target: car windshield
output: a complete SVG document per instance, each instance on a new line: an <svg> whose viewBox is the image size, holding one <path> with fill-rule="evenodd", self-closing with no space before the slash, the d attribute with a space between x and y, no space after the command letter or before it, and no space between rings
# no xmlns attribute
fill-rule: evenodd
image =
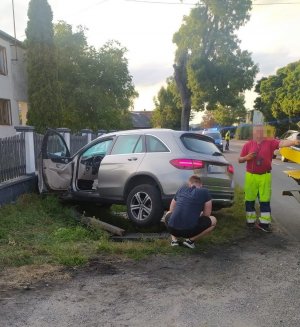
<svg viewBox="0 0 300 327"><path fill-rule="evenodd" d="M187 149L195 152L204 154L213 155L217 152L219 153L220 152L216 146L211 142L203 140L193 135L182 135L181 138L182 142Z"/></svg>
<svg viewBox="0 0 300 327"><path fill-rule="evenodd" d="M221 135L220 134L215 132L216 133L205 133L205 135L207 135L215 139L220 139L221 137Z"/></svg>

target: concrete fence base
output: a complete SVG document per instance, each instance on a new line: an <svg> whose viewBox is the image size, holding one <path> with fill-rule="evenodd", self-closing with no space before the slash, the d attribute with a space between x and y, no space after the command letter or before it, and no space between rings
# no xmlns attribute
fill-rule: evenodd
<svg viewBox="0 0 300 327"><path fill-rule="evenodd" d="M25 193L34 193L38 192L37 181L37 177L34 173L30 175L22 176L15 179L4 182L0 184L0 206L10 203L14 201L21 195Z"/></svg>

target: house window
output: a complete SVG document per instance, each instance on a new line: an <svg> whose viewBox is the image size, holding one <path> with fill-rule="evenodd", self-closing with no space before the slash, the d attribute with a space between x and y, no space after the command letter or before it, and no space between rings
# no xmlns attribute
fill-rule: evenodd
<svg viewBox="0 0 300 327"><path fill-rule="evenodd" d="M0 74L3 75L7 75L7 61L6 50L5 48L0 46Z"/></svg>
<svg viewBox="0 0 300 327"><path fill-rule="evenodd" d="M10 100L2 99L0 99L0 125L11 125L11 109Z"/></svg>

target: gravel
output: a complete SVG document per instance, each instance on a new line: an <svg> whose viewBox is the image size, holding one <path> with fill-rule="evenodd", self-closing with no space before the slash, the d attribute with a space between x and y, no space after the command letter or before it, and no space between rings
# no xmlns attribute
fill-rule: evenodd
<svg viewBox="0 0 300 327"><path fill-rule="evenodd" d="M249 235L244 239L222 247L216 247L202 253L187 249L183 255L153 256L141 261L120 260L104 257L97 258L84 268L72 271L70 279L42 280L25 287L12 289L3 289L0 293L0 327L7 327L94 326L131 327L138 326L155 327L159 326L182 327L240 327L269 326L300 327L300 278L300 243L290 240L279 232L265 234L259 231L249 231Z"/></svg>

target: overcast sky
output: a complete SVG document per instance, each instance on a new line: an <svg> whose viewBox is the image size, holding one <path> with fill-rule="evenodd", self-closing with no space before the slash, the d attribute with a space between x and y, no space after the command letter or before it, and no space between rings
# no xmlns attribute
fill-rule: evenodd
<svg viewBox="0 0 300 327"><path fill-rule="evenodd" d="M127 57L129 62L129 68L136 88L140 95L135 104L135 110L153 110L153 98L165 81L173 72L172 68L174 57L175 47L172 42L173 35L180 27L183 16L188 15L196 0L190 0L129 0L48 0L53 12L55 22L62 19L73 26L82 25L88 28L87 34L89 44L98 48L111 39L117 40L128 49ZM275 73L277 69L289 63L300 59L300 44L299 40L300 24L300 0L254 0L250 21L239 32L239 36L242 42L241 47L251 52L255 63L259 65L260 72L256 79ZM27 12L29 0L14 0L16 31L17 39L21 40L25 39L25 30L27 22ZM0 29L13 36L14 32L13 25L12 0L0 0ZM247 108L251 109L256 94L252 92L246 92Z"/></svg>

